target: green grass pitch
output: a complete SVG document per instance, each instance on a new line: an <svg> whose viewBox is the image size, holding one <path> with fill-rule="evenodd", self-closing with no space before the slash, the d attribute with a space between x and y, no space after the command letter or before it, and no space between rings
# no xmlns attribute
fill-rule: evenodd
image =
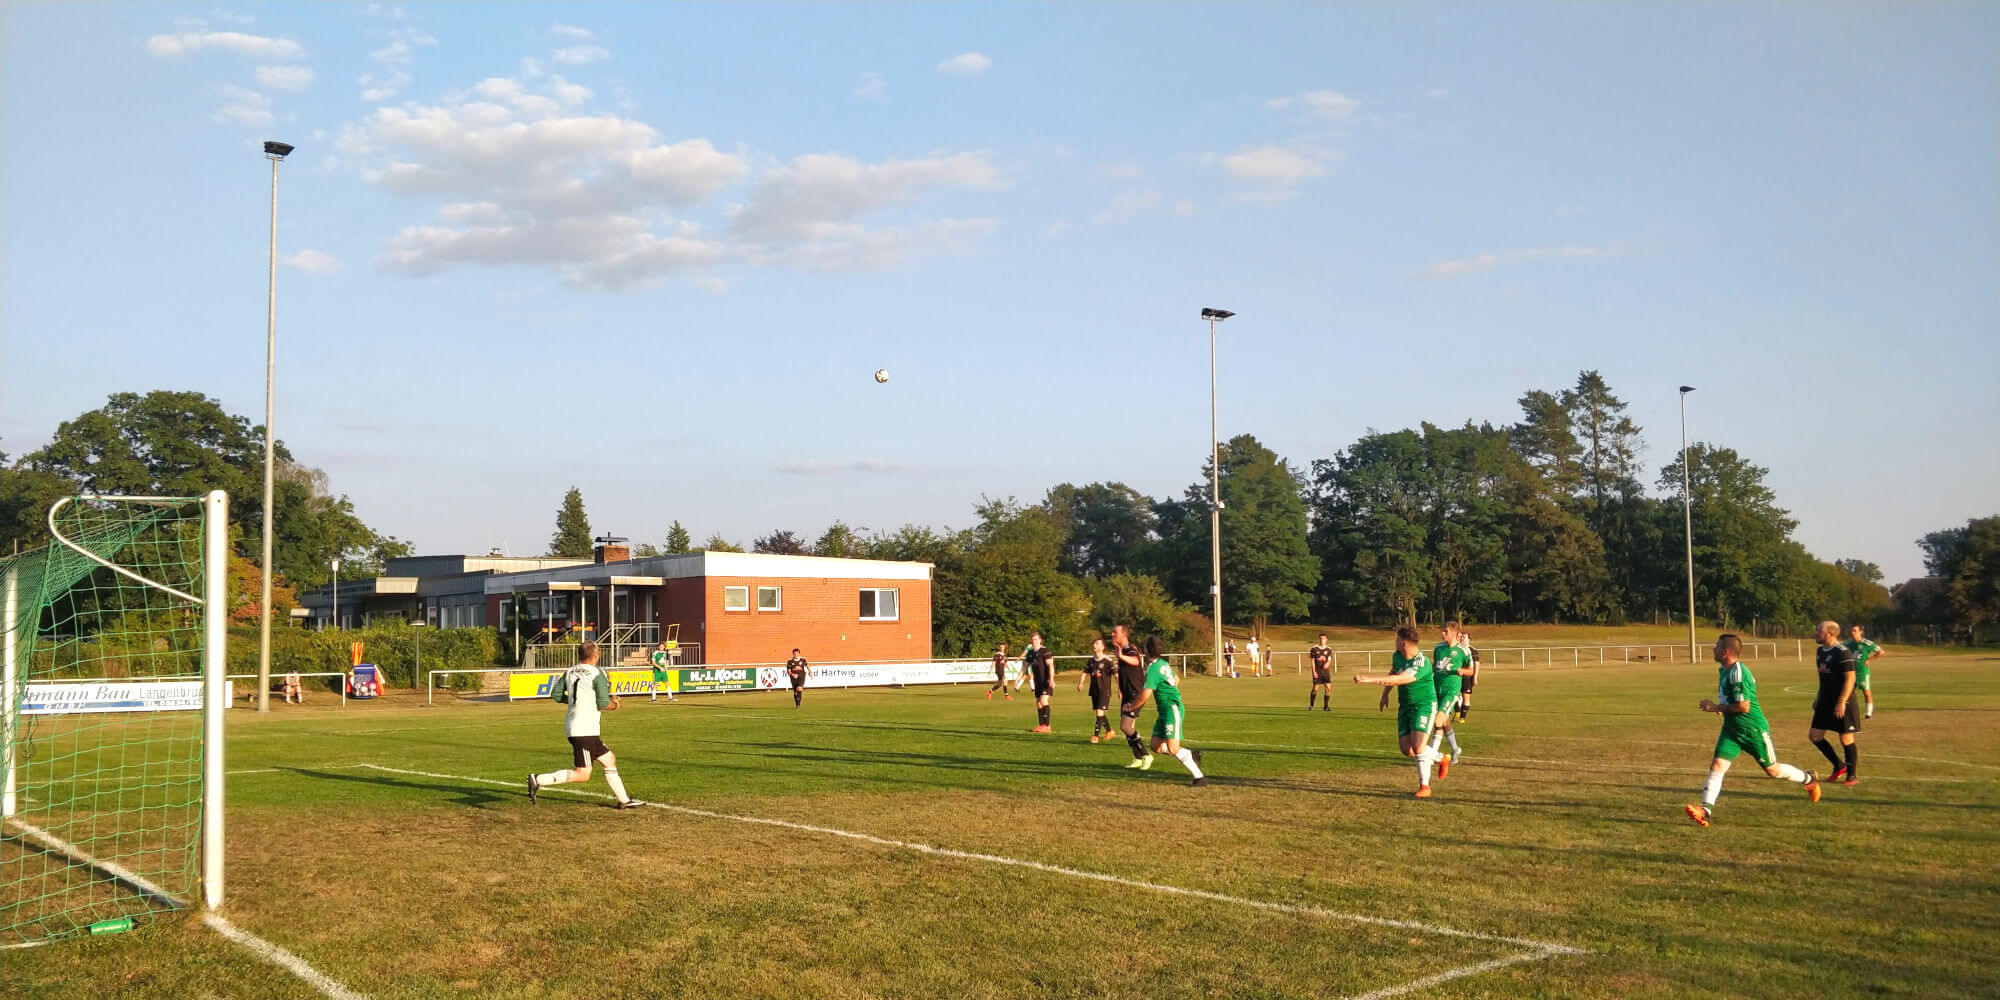
<svg viewBox="0 0 2000 1000"><path fill-rule="evenodd" d="M559 705L533 704L320 703L230 716L229 918L365 997L609 998L614 997L1994 997L2000 981L2000 661L1991 655L1919 656L1902 649L1874 672L1880 708L1863 732L1862 784L1830 787L1819 805L1739 760L1709 830L1691 826L1680 807L1696 800L1719 723L1694 705L1714 692L1713 667L1655 664L1487 670L1461 734L1467 755L1426 801L1413 800L1414 767L1394 755L1394 713L1376 713L1378 690L1337 677L1334 711L1307 713L1305 679L1185 680L1190 743L1203 747L1213 785L1194 789L1172 759L1132 773L1122 741L1090 746L1086 698L1060 678L1053 735L1034 735L1031 699L986 700L982 686L810 692L800 711L780 692L629 702L605 726L633 795L680 809L610 810L601 778L526 802L521 777L567 762ZM181 914L161 914L131 933L0 953L8 997L313 997L320 993ZM1785 761L1825 769L1804 736L1815 675L1788 656L1752 664Z"/></svg>

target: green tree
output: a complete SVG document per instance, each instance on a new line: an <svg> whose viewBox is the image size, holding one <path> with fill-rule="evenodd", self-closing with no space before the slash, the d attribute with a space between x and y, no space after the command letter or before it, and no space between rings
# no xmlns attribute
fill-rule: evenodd
<svg viewBox="0 0 2000 1000"><path fill-rule="evenodd" d="M1273 615L1297 618L1306 616L1321 569L1307 547L1307 515L1299 481L1285 461L1246 433L1221 445L1221 559L1224 616L1256 624ZM1183 600L1205 600L1210 574L1197 571L1207 566L1210 547L1208 463L1204 463L1204 478L1188 487L1180 504L1157 508L1162 540L1143 561L1148 567L1170 569L1164 582Z"/></svg>
<svg viewBox="0 0 2000 1000"><path fill-rule="evenodd" d="M81 492L79 484L58 473L23 467L0 467L0 556L11 554L17 548L26 549L46 544L49 540L46 521L47 512L57 500Z"/></svg>
<svg viewBox="0 0 2000 1000"><path fill-rule="evenodd" d="M1156 635L1168 649L1182 649L1205 644L1209 633L1196 609L1174 602L1154 577L1133 573L1121 573L1083 581L1090 606L1089 631L1108 637L1114 624L1127 624L1136 640ZM1080 645L1093 636L1082 636Z"/></svg>
<svg viewBox="0 0 2000 1000"><path fill-rule="evenodd" d="M855 532L841 521L837 520L812 544L811 555L840 558L865 558L865 544Z"/></svg>
<svg viewBox="0 0 2000 1000"><path fill-rule="evenodd" d="M702 551L727 552L740 552L744 551L741 546L725 539L720 532L716 530L705 540L700 547Z"/></svg>
<svg viewBox="0 0 2000 1000"><path fill-rule="evenodd" d="M1060 563L1063 572L1086 577L1105 577L1130 570L1134 552L1148 541L1157 520L1151 500L1123 483L1106 482L1075 486L1066 482L1050 489L1042 505L1066 528Z"/></svg>
<svg viewBox="0 0 2000 1000"><path fill-rule="evenodd" d="M1834 565L1843 570L1870 582L1879 583L1883 580L1884 574L1880 567L1875 563L1858 559L1836 559Z"/></svg>
<svg viewBox="0 0 2000 1000"><path fill-rule="evenodd" d="M803 542L790 530L777 530L766 536L755 539L752 546L752 552L791 555L802 555L807 553L807 549Z"/></svg>
<svg viewBox="0 0 2000 1000"><path fill-rule="evenodd" d="M1515 451L1538 472L1543 482L1540 492L1573 509L1583 481L1581 466L1583 452L1572 426L1570 412L1562 399L1547 391L1533 390L1524 394L1518 402L1523 412L1522 420L1509 430L1509 440Z"/></svg>
<svg viewBox="0 0 2000 1000"><path fill-rule="evenodd" d="M1320 605L1334 617L1373 620L1384 612L1397 622L1415 622L1417 601L1424 596L1430 572L1426 550L1425 457L1422 440L1414 430L1369 434L1329 460L1315 460L1309 488L1313 549L1321 564Z"/></svg>
<svg viewBox="0 0 2000 1000"><path fill-rule="evenodd" d="M580 489L572 486L566 494L556 516L555 527L549 545L550 556L577 558L592 556L592 534Z"/></svg>
<svg viewBox="0 0 2000 1000"><path fill-rule="evenodd" d="M1944 600L1954 619L1953 624L1963 629L1973 629L2000 623L2000 515L1969 520L1965 526L1927 534L1918 542L1924 553L1926 568L1931 576L1941 581Z"/></svg>
<svg viewBox="0 0 2000 1000"><path fill-rule="evenodd" d="M941 655L957 656L981 654L1003 641L1019 645L1031 631L1041 631L1047 644L1059 650L1074 649L1088 624L1090 604L1081 584L1056 568L1064 531L1051 514L1041 507L1023 508L1011 500L986 500L977 509L979 524L971 531L970 544L962 557L938 568L933 581L934 644Z"/></svg>
<svg viewBox="0 0 2000 1000"><path fill-rule="evenodd" d="M1734 449L1697 442L1688 447L1689 494L1692 499L1692 513L1697 609L1726 626L1756 618L1801 621L1815 614L1790 578L1800 570L1803 551L1789 543L1796 522L1776 501L1775 495L1765 483L1768 470L1744 459ZM1680 487L1682 465L1678 456L1660 472L1661 489ZM1657 510L1670 515L1670 505L1662 504Z"/></svg>
<svg viewBox="0 0 2000 1000"><path fill-rule="evenodd" d="M682 554L692 551L692 543L689 531L676 519L671 525L661 547L663 554Z"/></svg>

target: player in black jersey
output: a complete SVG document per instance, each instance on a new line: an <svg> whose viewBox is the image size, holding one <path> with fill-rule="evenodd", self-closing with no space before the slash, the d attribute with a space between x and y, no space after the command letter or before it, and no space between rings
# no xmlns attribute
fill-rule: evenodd
<svg viewBox="0 0 2000 1000"><path fill-rule="evenodd" d="M1313 678L1308 707L1309 712L1314 706L1315 700L1323 693L1325 697L1321 710L1329 712L1331 699L1331 669L1332 654L1326 633L1320 633L1316 644L1308 650L1313 669Z"/></svg>
<svg viewBox="0 0 2000 1000"><path fill-rule="evenodd" d="M1012 700L1012 694L1007 689L1007 647L1005 643L999 643L993 658L993 667L996 679L994 684L985 695L989 700L996 691L1004 693L1006 700Z"/></svg>
<svg viewBox="0 0 2000 1000"><path fill-rule="evenodd" d="M1093 640L1091 655L1078 682L1078 691L1084 691L1087 681L1095 718L1090 742L1094 744L1113 731L1107 714L1116 681L1117 659L1106 652L1105 642L1102 638Z"/></svg>
<svg viewBox="0 0 2000 1000"><path fill-rule="evenodd" d="M1113 627L1113 653L1116 663L1121 709L1120 728L1135 759L1127 767L1138 768L1149 766L1152 757L1139 737L1137 723L1140 700L1145 687L1146 667L1138 647L1130 641L1128 626L1120 624Z"/></svg>
<svg viewBox="0 0 2000 1000"><path fill-rule="evenodd" d="M1819 624L1816 666L1819 676L1819 688L1813 707L1813 716L1808 738L1835 767L1828 779L1850 786L1858 783L1856 737L1861 727L1862 711L1855 693L1857 679L1855 654L1841 643L1838 622L1824 621ZM1827 732L1838 732L1844 756L1837 756L1824 737Z"/></svg>
<svg viewBox="0 0 2000 1000"><path fill-rule="evenodd" d="M796 709L800 706L809 668L807 661L802 657L800 649L794 647L791 658L785 664Z"/></svg>
<svg viewBox="0 0 2000 1000"><path fill-rule="evenodd" d="M1053 651L1042 645L1041 632L1032 632L1022 658L1022 669L1031 679L1037 707L1037 725L1032 732L1043 733L1052 732L1050 703L1052 698L1054 673Z"/></svg>

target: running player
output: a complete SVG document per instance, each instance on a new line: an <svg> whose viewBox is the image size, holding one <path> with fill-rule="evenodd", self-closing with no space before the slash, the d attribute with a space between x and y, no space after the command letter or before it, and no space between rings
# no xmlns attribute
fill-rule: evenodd
<svg viewBox="0 0 2000 1000"><path fill-rule="evenodd" d="M1313 667L1313 677L1308 706L1309 712L1313 708L1316 700L1324 693L1324 700L1321 704L1321 711L1330 711L1331 693L1331 669L1332 653L1325 632L1318 635L1318 642L1308 650Z"/></svg>
<svg viewBox="0 0 2000 1000"><path fill-rule="evenodd" d="M802 657L800 648L793 648L791 657L785 665L796 709L801 706L803 692L809 671L809 663Z"/></svg>
<svg viewBox="0 0 2000 1000"><path fill-rule="evenodd" d="M1156 720L1151 733L1151 750L1171 754L1184 765L1193 777L1192 786L1204 786L1208 783L1199 763L1200 751L1182 747L1184 731L1184 710L1174 672L1161 652L1157 637L1149 637L1146 642L1145 653L1148 664L1144 684L1133 715L1150 699L1157 702ZM1150 754L1141 761L1139 769L1149 769L1152 759Z"/></svg>
<svg viewBox="0 0 2000 1000"><path fill-rule="evenodd" d="M1078 680L1078 690L1083 692L1087 680L1095 717L1090 743L1099 743L1101 736L1107 736L1114 730L1107 716L1117 671L1117 660L1106 652L1104 639L1093 640L1091 656Z"/></svg>
<svg viewBox="0 0 2000 1000"><path fill-rule="evenodd" d="M1864 637L1863 626L1856 624L1849 628L1850 639L1844 645L1854 654L1856 662L1856 687L1862 694L1865 704L1864 719L1872 719L1874 707L1870 671L1870 660L1886 655L1880 645Z"/></svg>
<svg viewBox="0 0 2000 1000"><path fill-rule="evenodd" d="M1032 732L1041 733L1051 733L1051 703L1054 675L1053 651L1042 645L1042 633L1032 632L1022 658L1023 671L1031 676L1037 711L1037 724Z"/></svg>
<svg viewBox="0 0 2000 1000"><path fill-rule="evenodd" d="M1390 687L1396 687L1399 701L1398 727L1400 751L1416 762L1420 783L1414 795L1418 798L1432 797L1430 782L1432 765L1439 758L1428 745L1429 732L1435 712L1435 692L1431 666L1419 647L1419 635L1414 625L1404 625L1397 629L1397 643L1390 674L1385 676L1355 675L1356 684L1379 684L1385 688L1377 711L1386 708Z"/></svg>
<svg viewBox="0 0 2000 1000"><path fill-rule="evenodd" d="M1699 826L1708 827L1727 771L1740 752L1748 750L1770 777L1804 784L1809 801L1819 802L1822 792L1815 773L1777 762L1770 731L1757 697L1755 680L1748 667L1739 662L1742 641L1735 634L1720 634L1711 653L1719 666L1718 700L1701 699L1699 709L1723 715L1723 724L1700 805L1686 805L1685 812Z"/></svg>
<svg viewBox="0 0 2000 1000"><path fill-rule="evenodd" d="M985 696L989 699L996 691L1004 694L1006 700L1012 700L1012 692L1007 690L1008 676L1008 660L1006 652L1007 647L1005 642L998 644L993 659L993 666L996 680Z"/></svg>
<svg viewBox="0 0 2000 1000"><path fill-rule="evenodd" d="M1138 703L1144 690L1146 670L1138 648L1130 642L1128 625L1114 625L1112 649L1116 662L1121 709L1120 728L1135 759L1127 767L1143 769L1150 766L1151 756L1140 740L1137 729Z"/></svg>
<svg viewBox="0 0 2000 1000"><path fill-rule="evenodd" d="M601 712L617 710L619 700L612 696L609 676L598 667L599 651L596 642L584 641L579 648L579 663L559 677L552 694L554 700L568 705L566 716L566 732L573 756L573 769L527 775L527 793L531 802L536 802L540 788L550 785L589 781L593 760L602 762L606 781L616 798L618 809L636 808L646 803L629 797L617 769L615 755L601 740Z"/></svg>
<svg viewBox="0 0 2000 1000"><path fill-rule="evenodd" d="M1432 733L1434 742L1442 754L1442 747L1447 741L1451 748L1450 755L1439 760L1437 777L1447 777L1449 767L1459 759L1461 750L1451 721L1461 695L1461 682L1471 663L1469 651L1460 643L1462 634L1458 622L1450 621L1440 631L1441 640L1434 648L1432 656L1433 680L1436 702Z"/></svg>
<svg viewBox="0 0 2000 1000"><path fill-rule="evenodd" d="M1855 654L1839 642L1839 625L1832 621L1824 621L1819 624L1816 664L1820 679L1808 738L1835 767L1828 780L1851 786L1857 784L1858 749L1855 742L1861 725L1861 715L1856 693ZM1827 732L1838 732L1843 747L1844 761L1824 738Z"/></svg>

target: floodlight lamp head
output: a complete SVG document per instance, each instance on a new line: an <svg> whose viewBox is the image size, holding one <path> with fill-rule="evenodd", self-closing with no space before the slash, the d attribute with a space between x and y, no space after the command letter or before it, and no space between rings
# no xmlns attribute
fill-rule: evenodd
<svg viewBox="0 0 2000 1000"><path fill-rule="evenodd" d="M1215 321L1225 320L1235 315L1232 311L1210 308L1203 308L1201 314L1203 319Z"/></svg>
<svg viewBox="0 0 2000 1000"><path fill-rule="evenodd" d="M294 151L295 147L289 144L277 141L268 140L263 143L263 149L266 156L275 160L281 160Z"/></svg>
<svg viewBox="0 0 2000 1000"><path fill-rule="evenodd" d="M629 541L628 537L606 534L593 539L594 542L602 544L623 544Z"/></svg>
<svg viewBox="0 0 2000 1000"><path fill-rule="evenodd" d="M1684 395L1689 392L1696 391L1696 387L1684 385L1679 387L1679 392Z"/></svg>

